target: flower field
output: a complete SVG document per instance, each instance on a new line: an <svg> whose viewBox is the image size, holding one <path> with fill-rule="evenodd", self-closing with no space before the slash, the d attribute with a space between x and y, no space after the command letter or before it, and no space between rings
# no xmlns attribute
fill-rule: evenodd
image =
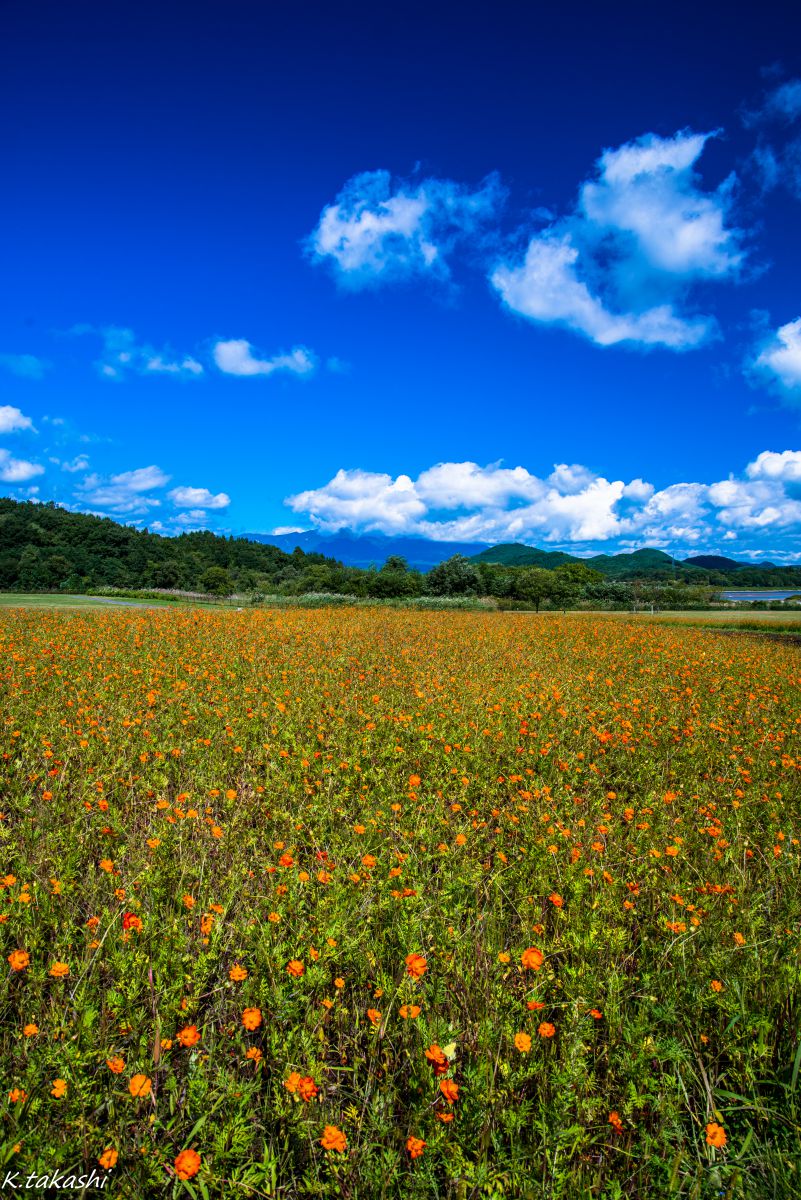
<svg viewBox="0 0 801 1200"><path fill-rule="evenodd" d="M0 940L2 944L2 1172L105 1175L110 1196L540 1198L789 1197L801 1194L801 858L801 656L796 646L602 617L356 610L223 612L135 610L56 612L5 609L0 616L3 685Z"/></svg>

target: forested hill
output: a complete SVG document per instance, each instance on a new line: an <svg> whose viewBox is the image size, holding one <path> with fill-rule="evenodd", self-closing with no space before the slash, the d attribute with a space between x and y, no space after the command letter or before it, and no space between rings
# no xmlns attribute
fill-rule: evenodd
<svg viewBox="0 0 801 1200"><path fill-rule="evenodd" d="M336 565L321 554L306 554L298 549L290 555L276 547L238 538L219 536L206 531L167 537L122 525L110 519L70 512L52 503L19 502L0 497L0 591L35 591L62 588L66 592L108 586L127 588L179 588L192 591L214 591L223 571L231 583L247 591L301 572L315 565Z"/></svg>

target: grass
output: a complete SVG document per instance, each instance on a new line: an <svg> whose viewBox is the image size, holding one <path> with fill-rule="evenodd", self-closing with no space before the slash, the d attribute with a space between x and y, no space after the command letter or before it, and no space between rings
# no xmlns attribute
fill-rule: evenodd
<svg viewBox="0 0 801 1200"><path fill-rule="evenodd" d="M5 878L0 879L0 939L7 970L1 988L2 1172L108 1172L110 1196L436 1198L532 1197L536 1200L641 1200L797 1197L801 1164L799 662L795 647L629 618L376 610L262 611L108 609L70 613L14 608L0 614L0 641L6 698L0 777Z"/></svg>

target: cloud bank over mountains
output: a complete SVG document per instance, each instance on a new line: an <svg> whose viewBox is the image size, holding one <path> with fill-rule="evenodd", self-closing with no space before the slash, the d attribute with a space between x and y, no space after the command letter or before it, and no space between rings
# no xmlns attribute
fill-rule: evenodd
<svg viewBox="0 0 801 1200"><path fill-rule="evenodd" d="M325 486L293 495L285 502L294 512L305 516L319 531L416 535L437 540L501 542L518 541L541 544L588 547L607 542L625 548L633 546L675 547L712 549L734 543L742 554L763 543L765 531L781 532L801 558L801 451L764 451L748 464L743 475L711 483L678 482L658 490L644 479L610 480L578 464L558 464L547 477L538 477L523 467L507 468L498 463L482 466L473 462L439 463L416 477L341 468Z"/></svg>

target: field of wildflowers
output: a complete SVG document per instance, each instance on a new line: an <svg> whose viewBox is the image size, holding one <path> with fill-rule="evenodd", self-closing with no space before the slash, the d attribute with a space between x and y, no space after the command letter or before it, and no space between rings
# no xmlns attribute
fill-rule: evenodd
<svg viewBox="0 0 801 1200"><path fill-rule="evenodd" d="M792 1197L801 1194L800 968L801 655L796 647L705 631L582 616L372 611L6 611L0 615L3 688L0 917L2 952L2 1172L101 1174L110 1196L452 1198Z"/></svg>

